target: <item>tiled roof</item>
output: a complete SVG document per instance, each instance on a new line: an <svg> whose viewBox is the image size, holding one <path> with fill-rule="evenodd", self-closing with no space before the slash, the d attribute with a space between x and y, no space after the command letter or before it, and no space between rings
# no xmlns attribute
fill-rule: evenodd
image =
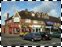
<svg viewBox="0 0 62 47"><path fill-rule="evenodd" d="M36 17L39 15L36 16L35 14L35 17L32 16L30 12L27 12L30 14L26 15L25 11L20 11L19 14L20 15L22 19L26 19L27 18L33 20L40 20L41 22L41 20L45 21L49 21L56 22L60 23L62 21L60 19L55 17L49 16L49 19L45 19L41 17L39 18L40 17Z"/></svg>
<svg viewBox="0 0 62 47"><path fill-rule="evenodd" d="M49 16L49 19L45 19L41 17L40 18L35 15L35 16L34 18L31 14L31 12L27 11L28 12L24 11L19 11L21 12L18 12L21 18L22 19L26 19L37 20L41 21L41 20L45 21L49 21L61 23L61 20L60 19L55 17ZM10 18L5 21L7 21L11 19L12 19L13 16L11 17Z"/></svg>
<svg viewBox="0 0 62 47"><path fill-rule="evenodd" d="M6 21L11 20L13 16L11 16L11 17L5 20Z"/></svg>

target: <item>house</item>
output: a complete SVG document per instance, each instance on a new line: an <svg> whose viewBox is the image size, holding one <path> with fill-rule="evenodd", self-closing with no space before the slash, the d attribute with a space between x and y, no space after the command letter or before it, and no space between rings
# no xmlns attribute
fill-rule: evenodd
<svg viewBox="0 0 62 47"><path fill-rule="evenodd" d="M5 21L5 32L8 33L12 34L17 33L21 32L19 31L25 31L23 30L27 31L25 30L32 32L37 32L42 31L40 32L45 31L45 28L49 27L47 28L54 27L59 28L61 26L61 22L59 18L54 17L50 16L46 13L37 13L39 12L35 13L31 11L25 10L21 10L23 11L17 12L11 17L9 17L9 13L7 13L7 19Z"/></svg>

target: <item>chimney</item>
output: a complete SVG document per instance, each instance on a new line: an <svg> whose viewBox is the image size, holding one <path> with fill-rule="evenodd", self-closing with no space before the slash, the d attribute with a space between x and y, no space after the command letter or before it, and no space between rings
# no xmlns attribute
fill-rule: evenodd
<svg viewBox="0 0 62 47"><path fill-rule="evenodd" d="M9 13L7 13L7 20L9 17Z"/></svg>
<svg viewBox="0 0 62 47"><path fill-rule="evenodd" d="M28 9L25 9L25 11L28 11Z"/></svg>

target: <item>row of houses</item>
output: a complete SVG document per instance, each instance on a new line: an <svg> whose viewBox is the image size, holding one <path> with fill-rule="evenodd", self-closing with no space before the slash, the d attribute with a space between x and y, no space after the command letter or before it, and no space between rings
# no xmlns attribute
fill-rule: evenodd
<svg viewBox="0 0 62 47"><path fill-rule="evenodd" d="M3 33L9 33L10 34L18 33L22 31L29 31L29 32L39 32L40 31L42 32L42 31L48 31L48 32L51 31L51 29L57 28L56 29L59 29L61 25L61 20L59 18L53 17L48 15L47 13L43 13L42 11L40 14L39 12L28 11L27 9L26 10L23 10L18 12L17 10L16 13L12 17L9 17L9 13L7 13L7 19L5 20L5 28L4 30ZM49 28L49 29L46 28ZM50 29L50 30L49 30Z"/></svg>

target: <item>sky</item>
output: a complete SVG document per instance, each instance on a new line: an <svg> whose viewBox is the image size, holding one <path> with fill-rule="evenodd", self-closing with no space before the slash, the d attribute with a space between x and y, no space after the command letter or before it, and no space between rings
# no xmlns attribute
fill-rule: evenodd
<svg viewBox="0 0 62 47"><path fill-rule="evenodd" d="M5 24L5 20L7 16L7 13L9 13L9 17L10 17L16 13L16 11L20 11L23 10L28 9L28 11L41 12L48 13L49 16L60 17L61 17L61 2L59 1L29 1L31 2L27 1L22 1L18 2L20 1L15 2L11 1L13 2L7 1L5 2L4 0L1 4L1 8L2 12L1 10L2 17L1 15L2 19L1 17L2 21L1 23L4 25Z"/></svg>

